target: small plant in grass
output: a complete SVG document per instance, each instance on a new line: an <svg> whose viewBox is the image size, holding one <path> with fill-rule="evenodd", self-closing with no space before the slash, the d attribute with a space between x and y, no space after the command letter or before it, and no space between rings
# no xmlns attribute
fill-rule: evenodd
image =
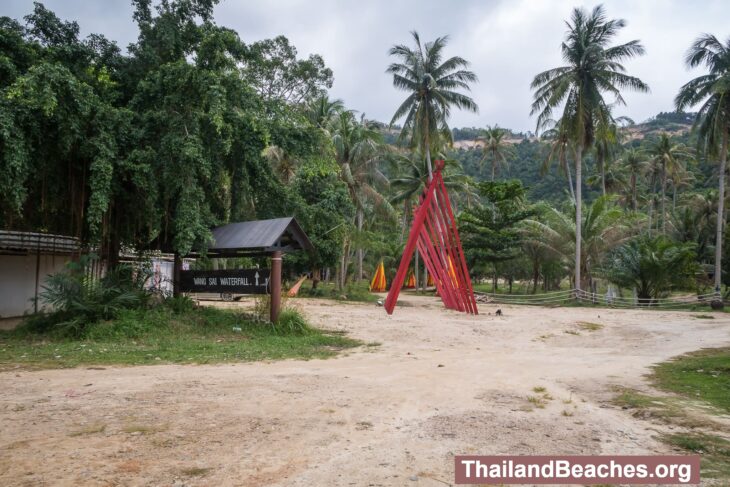
<svg viewBox="0 0 730 487"><path fill-rule="evenodd" d="M604 325L596 323L588 322L578 322L578 326L583 330L590 331L597 331L603 328L605 326Z"/></svg>
<svg viewBox="0 0 730 487"><path fill-rule="evenodd" d="M196 467L192 467L188 468L183 468L181 471L182 474L189 477L202 476L206 474L211 470L210 468Z"/></svg>
<svg viewBox="0 0 730 487"><path fill-rule="evenodd" d="M537 408L544 409L547 404L546 400L544 398L530 395L531 396L527 396L527 401Z"/></svg>
<svg viewBox="0 0 730 487"><path fill-rule="evenodd" d="M73 437L88 435L104 432L107 426L103 423L95 423L82 428L81 428L70 433L68 436Z"/></svg>
<svg viewBox="0 0 730 487"><path fill-rule="evenodd" d="M574 416L574 412L566 409L564 409L561 414L566 417L570 417Z"/></svg>
<svg viewBox="0 0 730 487"><path fill-rule="evenodd" d="M697 315L693 315L694 318L701 319L714 319L716 318L712 315L703 314L699 314Z"/></svg>
<svg viewBox="0 0 730 487"><path fill-rule="evenodd" d="M533 392L537 393L539 393L537 394L546 392L546 388L542 386L537 386L532 388Z"/></svg>

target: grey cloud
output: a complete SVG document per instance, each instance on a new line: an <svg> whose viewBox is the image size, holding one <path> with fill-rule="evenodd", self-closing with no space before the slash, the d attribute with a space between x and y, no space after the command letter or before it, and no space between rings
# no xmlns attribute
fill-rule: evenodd
<svg viewBox="0 0 730 487"><path fill-rule="evenodd" d="M410 43L409 30L417 29L424 40L448 34L451 39L447 54L457 54L469 60L480 80L471 93L481 108L478 114L454 112L451 126L482 126L495 123L518 130L534 130L534 119L529 116L531 97L529 84L535 73L562 64L559 48L565 29L564 21L576 4L591 8L598 2L553 0L465 1L437 2L433 0L385 1L328 1L287 0L263 2L227 0L216 7L216 22L239 31L242 40L249 42L281 34L288 36L302 56L319 52L336 75L331 95L345 100L347 106L365 113L371 118L388 121L404 95L393 88L385 70L390 61L386 52L394 43ZM676 0L604 1L609 16L627 19L628 25L619 40L641 39L647 49L647 56L627 62L628 72L641 78L651 86L652 94L626 94L627 107L618 109L618 113L641 121L661 111L671 110L673 98L679 87L693 75L684 69L683 55L692 40L702 32L711 32L724 38L730 34L727 28L728 7L725 0L686 1ZM48 0L44 3L64 18L78 20L84 33L101 32L125 46L136 39L137 31L132 21L130 1ZM0 14L20 18L32 9L32 1L3 0Z"/></svg>

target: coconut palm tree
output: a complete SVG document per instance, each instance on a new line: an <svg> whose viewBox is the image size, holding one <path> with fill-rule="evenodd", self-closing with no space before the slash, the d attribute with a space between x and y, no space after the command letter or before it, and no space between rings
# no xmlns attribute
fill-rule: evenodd
<svg viewBox="0 0 730 487"><path fill-rule="evenodd" d="M484 133L484 140L483 155L480 161L480 165L484 163L487 159L491 159L491 181L495 181L496 169L498 165L505 167L508 165L507 156L511 154L511 147L504 139L508 131L496 125L494 126L488 126Z"/></svg>
<svg viewBox="0 0 730 487"><path fill-rule="evenodd" d="M630 118L623 116L615 119L611 117L608 119L600 119L596 121L595 147L594 148L596 164L599 173L602 192L603 197L607 194L607 175L610 171L609 165L614 158L619 149L622 138L622 130L619 124L628 124L634 122Z"/></svg>
<svg viewBox="0 0 730 487"><path fill-rule="evenodd" d="M305 114L312 124L322 129L327 130L337 114L345 110L343 101L339 99L330 99L327 94L323 94L307 102L305 109Z"/></svg>
<svg viewBox="0 0 730 487"><path fill-rule="evenodd" d="M575 253L575 243L580 241L582 246L581 259L582 274L589 284L592 283L593 271L601 265L605 256L609 251L625 242L635 234L635 221L615 204L615 196L599 197L581 213L582 222L580 226L582 238L576 239L575 205L571 205L567 212L544 204L539 218L526 221L527 230L533 237L534 242L542 246L547 250L561 256L569 266Z"/></svg>
<svg viewBox="0 0 730 487"><path fill-rule="evenodd" d="M275 145L270 145L263 150L262 154L269 162L275 172L283 184L288 185L295 176L299 161L280 147Z"/></svg>
<svg viewBox="0 0 730 487"><path fill-rule="evenodd" d="M666 190L667 182L670 177L683 170L683 163L692 157L691 151L683 144L673 142L666 133L662 133L656 141L648 147L647 153L650 163L653 168L652 173L658 173L660 184L661 194L662 234L666 234L666 223L667 219L666 206Z"/></svg>
<svg viewBox="0 0 730 487"><path fill-rule="evenodd" d="M356 210L355 224L359 235L363 229L366 209L370 206L383 209L385 213L392 216L394 212L388 201L378 189L388 185L388 178L380 171L380 166L387 157L386 151L378 131L370 126L364 119L358 121L353 112L348 110L337 113L330 127L335 154L335 159L340 168L340 177L347 186L350 196ZM358 266L358 280L362 280L364 251L361 244L357 250ZM344 256L342 273L343 283L347 267L347 256Z"/></svg>
<svg viewBox="0 0 730 487"><path fill-rule="evenodd" d="M547 154L541 165L541 175L546 175L553 160L557 159L560 168L567 177L571 199L575 202L575 195L570 166L568 162L568 156L572 151L571 138L566 126L562 124L562 120L550 121L549 128L543 131L541 135L542 139L548 142Z"/></svg>
<svg viewBox="0 0 730 487"><path fill-rule="evenodd" d="M423 44L417 32L412 31L415 49L404 45L394 45L388 53L400 60L391 64L386 72L393 75L393 83L395 87L409 93L392 117L391 126L401 119L405 117L401 137L410 137L412 146L418 148L425 157L430 178L432 173L431 150L440 148L442 141L451 142L451 132L448 125L448 119L453 107L477 112L478 108L473 99L457 90L470 90L470 83L477 82L477 76L471 71L467 70L469 63L463 58L456 56L443 60L443 51L448 41L448 35Z"/></svg>
<svg viewBox="0 0 730 487"><path fill-rule="evenodd" d="M551 119L554 111L562 107L562 123L574 144L576 171L576 225L575 286L581 288L581 254L582 168L583 154L592 147L595 137L596 123L609 123L612 119L610 106L604 98L604 94L613 95L616 104L625 104L620 90L630 89L642 92L648 91L648 86L638 78L627 75L621 62L644 53L644 48L637 39L614 47L610 45L618 33L625 25L625 21L620 19L607 20L603 7L599 5L589 13L580 7L573 10L565 40L561 46L562 52L566 65L545 71L535 76L531 86L535 91L530 114L538 114L537 129L541 131Z"/></svg>
<svg viewBox="0 0 730 487"><path fill-rule="evenodd" d="M719 184L715 255L715 291L719 294L721 282L721 272L726 166L728 151L728 141L730 134L730 38L723 44L713 35L705 34L698 38L691 46L687 53L685 60L687 66L692 69L702 65L708 67L709 73L698 77L683 85L674 101L678 111L702 103L695 120L695 126L700 136L700 141L709 155L719 157Z"/></svg>
<svg viewBox="0 0 730 487"><path fill-rule="evenodd" d="M629 148L624 151L616 162L621 171L628 175L628 189L631 206L634 212L638 210L638 198L637 191L639 179L644 169L646 163L644 153L634 148Z"/></svg>

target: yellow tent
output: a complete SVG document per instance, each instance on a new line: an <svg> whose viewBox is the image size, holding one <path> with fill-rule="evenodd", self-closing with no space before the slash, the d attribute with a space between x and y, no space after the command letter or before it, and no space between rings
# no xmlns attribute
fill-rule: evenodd
<svg viewBox="0 0 730 487"><path fill-rule="evenodd" d="M370 292L384 292L387 285L385 275L383 262L381 261L377 268L370 285Z"/></svg>

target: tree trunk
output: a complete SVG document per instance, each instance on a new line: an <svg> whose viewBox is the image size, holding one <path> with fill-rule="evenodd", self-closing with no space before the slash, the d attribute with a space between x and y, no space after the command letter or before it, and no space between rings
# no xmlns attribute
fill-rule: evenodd
<svg viewBox="0 0 730 487"><path fill-rule="evenodd" d="M606 186L605 161L602 156L599 161L601 174L602 196L606 196Z"/></svg>
<svg viewBox="0 0 730 487"><path fill-rule="evenodd" d="M416 282L416 286L417 290L420 284L419 277L419 252L417 248L414 253L414 278Z"/></svg>
<svg viewBox="0 0 730 487"><path fill-rule="evenodd" d="M536 294L537 286L538 286L539 274L539 264L537 260L533 261L533 287L532 294Z"/></svg>
<svg viewBox="0 0 730 487"><path fill-rule="evenodd" d="M715 292L719 295L721 288L721 275L722 267L721 263L722 255L723 228L724 220L724 203L725 181L726 164L728 149L728 133L729 129L726 127L723 132L722 144L721 148L720 157L719 188L718 201L717 220L715 258Z"/></svg>
<svg viewBox="0 0 730 487"><path fill-rule="evenodd" d="M582 151L581 142L579 142L576 152L576 173L575 194L576 198L575 202L576 206L576 224L575 247L575 288L581 290L581 256L582 234Z"/></svg>
<svg viewBox="0 0 730 487"><path fill-rule="evenodd" d="M665 204L666 182L666 164L664 161L662 164L662 172L661 195L662 231L662 235L666 235L666 217Z"/></svg>
<svg viewBox="0 0 730 487"><path fill-rule="evenodd" d="M633 210L636 211L638 210L637 203L637 179L636 174L632 173L631 177L631 181L632 201Z"/></svg>
<svg viewBox="0 0 730 487"><path fill-rule="evenodd" d="M575 202L575 194L570 165L566 163L566 169L571 197Z"/></svg>
<svg viewBox="0 0 730 487"><path fill-rule="evenodd" d="M358 239L360 243L359 243L357 251L358 267L358 273L357 282L360 282L363 278L363 258L364 256L362 246L362 236L361 234L363 226L364 216L364 212L362 208L359 208L356 215L357 221Z"/></svg>
<svg viewBox="0 0 730 487"><path fill-rule="evenodd" d="M496 169L496 159L493 154L492 168L491 177L491 181L493 182L495 181Z"/></svg>

